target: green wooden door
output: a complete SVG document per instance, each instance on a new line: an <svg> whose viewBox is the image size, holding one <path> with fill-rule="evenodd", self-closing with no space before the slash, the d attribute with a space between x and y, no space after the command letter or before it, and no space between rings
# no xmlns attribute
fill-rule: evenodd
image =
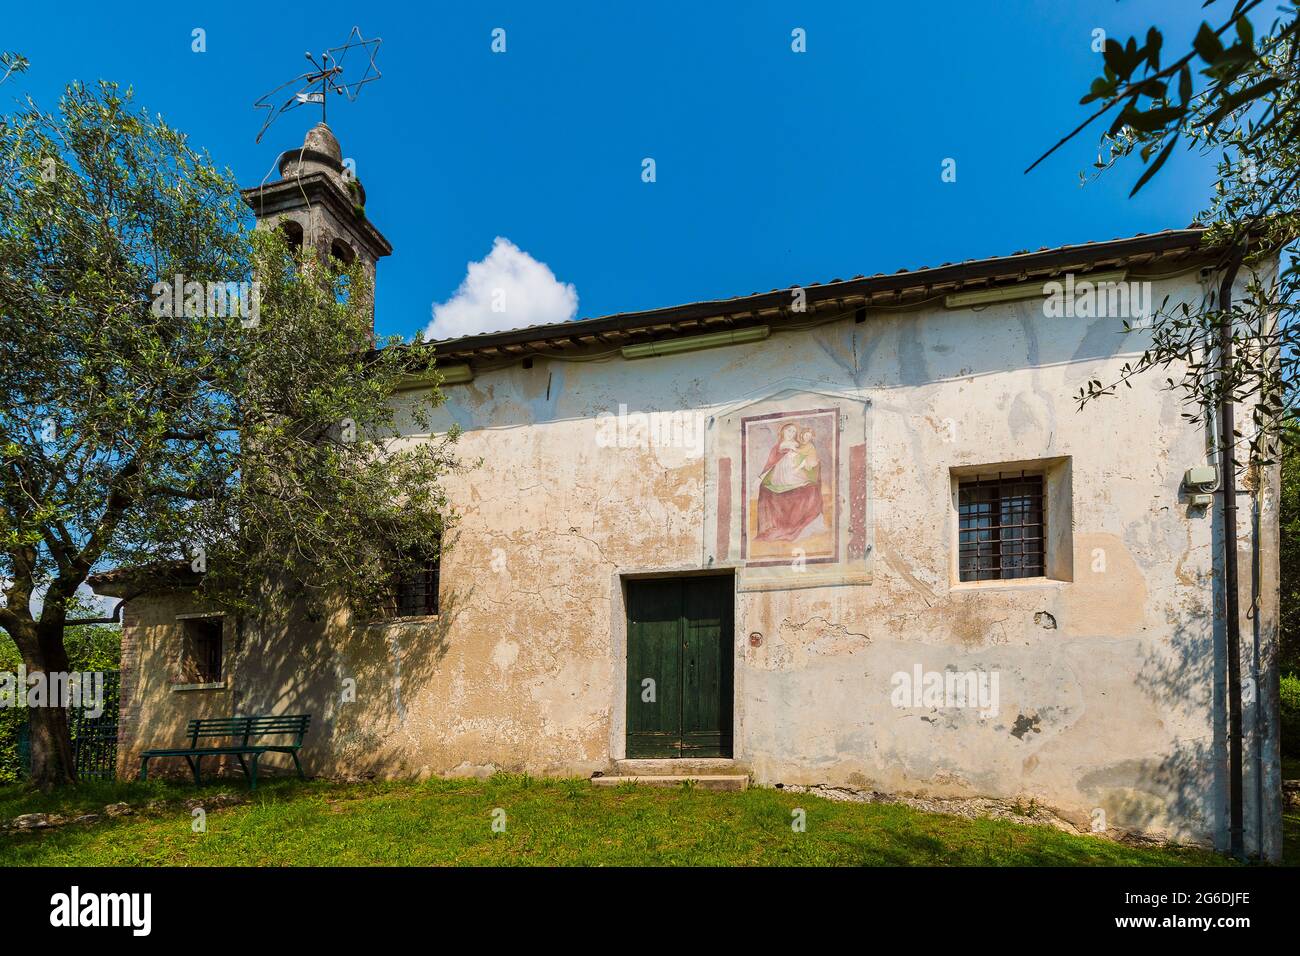
<svg viewBox="0 0 1300 956"><path fill-rule="evenodd" d="M637 580L628 581L627 756L631 758L698 757L730 757L732 752L732 578L725 576Z"/></svg>

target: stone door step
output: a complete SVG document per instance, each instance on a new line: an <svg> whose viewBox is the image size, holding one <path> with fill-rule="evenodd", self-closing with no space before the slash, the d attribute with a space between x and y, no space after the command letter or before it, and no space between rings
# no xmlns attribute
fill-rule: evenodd
<svg viewBox="0 0 1300 956"><path fill-rule="evenodd" d="M625 775L592 777L590 782L597 787L615 787L627 783L651 786L669 787L680 786L689 781L699 789L718 791L742 791L748 788L749 778L747 774L655 774L653 775Z"/></svg>

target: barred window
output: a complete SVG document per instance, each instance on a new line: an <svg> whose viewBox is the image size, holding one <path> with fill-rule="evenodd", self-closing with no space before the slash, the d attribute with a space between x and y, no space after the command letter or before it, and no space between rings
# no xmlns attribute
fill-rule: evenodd
<svg viewBox="0 0 1300 956"><path fill-rule="evenodd" d="M397 616L428 616L438 614L438 603L440 568L439 558L417 559L411 561L398 577L391 612Z"/></svg>
<svg viewBox="0 0 1300 956"><path fill-rule="evenodd" d="M1021 472L974 477L958 483L959 527L959 579L963 582L1045 576L1045 545L1044 494L1043 475Z"/></svg>
<svg viewBox="0 0 1300 956"><path fill-rule="evenodd" d="M186 618L183 622L183 642L180 664L179 680L183 683L198 684L219 683L222 679L223 643L223 619L219 617Z"/></svg>

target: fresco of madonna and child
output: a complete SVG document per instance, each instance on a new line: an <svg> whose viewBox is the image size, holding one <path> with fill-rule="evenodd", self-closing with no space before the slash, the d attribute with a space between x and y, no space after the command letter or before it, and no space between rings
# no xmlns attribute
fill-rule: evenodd
<svg viewBox="0 0 1300 956"><path fill-rule="evenodd" d="M778 413L742 419L742 454L744 461L744 507L743 548L745 559L776 563L801 558L808 561L836 560L837 538L836 490L838 443L838 412L832 408Z"/></svg>

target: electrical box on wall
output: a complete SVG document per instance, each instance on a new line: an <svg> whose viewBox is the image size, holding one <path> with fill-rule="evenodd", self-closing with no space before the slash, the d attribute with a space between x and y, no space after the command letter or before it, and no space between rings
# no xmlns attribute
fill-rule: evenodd
<svg viewBox="0 0 1300 956"><path fill-rule="evenodd" d="M1218 479L1217 471L1213 466L1201 465L1188 469L1183 480L1183 485L1188 493L1188 504L1193 507L1205 507L1212 503L1213 495Z"/></svg>

